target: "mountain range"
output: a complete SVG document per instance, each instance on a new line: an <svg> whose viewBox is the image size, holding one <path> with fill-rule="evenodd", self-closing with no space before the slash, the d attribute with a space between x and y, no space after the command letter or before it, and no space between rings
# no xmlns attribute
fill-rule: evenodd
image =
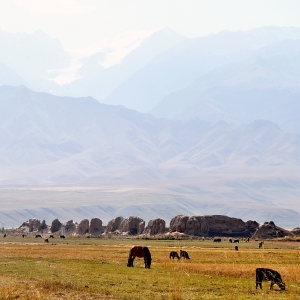
<svg viewBox="0 0 300 300"><path fill-rule="evenodd" d="M171 215L166 208L171 199L172 206L185 207L188 213L196 213L208 199L221 211L228 211L228 206L234 212L242 206L235 209L233 204L223 204L229 196L230 201L252 200L254 206L264 206L265 213L270 214L270 204L278 209L273 209L274 215L285 209L298 216L296 211L289 210L289 203L295 199L295 195L289 195L290 200L282 204L278 196L286 197L286 193L292 194L300 188L293 180L297 181L300 162L300 138L298 134L284 132L274 123L264 120L257 120L248 124L238 124L222 121L214 122L204 121L197 118L186 121L163 118L158 118L119 106L102 104L92 98L82 98L60 97L44 93L34 92L25 87L0 86L0 99L0 182L3 188L2 195L8 186L30 185L43 186L64 184L68 185L103 184L131 182L137 182L143 189L152 182L167 182L172 191L179 190L174 194L160 197L152 190L150 194L160 201L152 200L152 211L157 212L157 207L165 207L160 210L163 217ZM267 195L262 192L266 186L246 188L244 184L240 185L241 177L248 184L259 179L262 175L266 185L271 187ZM122 202L121 207L126 207L125 211L136 211L142 217L150 209L144 210L132 200ZM84 205L94 205L102 203L101 207L107 207L106 198L89 200ZM287 220L275 220L278 224L289 225L297 220L291 222L291 216L287 213ZM282 182L285 189L275 193L275 181ZM55 206L64 207L64 200L60 199ZM147 201L141 199L142 208L150 201L146 196ZM48 208L53 203L50 198L46 200ZM117 204L113 212L119 211L120 203ZM157 189L158 194L166 188L161 187ZM183 200L184 204L190 198L190 204L181 205ZM186 190L186 180L191 187ZM37 208L38 199L32 208ZM292 206L297 210L298 203ZM226 193L221 192L225 187ZM77 203L74 198L73 206ZM202 183L196 181L201 178Z"/></svg>
<svg viewBox="0 0 300 300"><path fill-rule="evenodd" d="M299 226L299 186L300 143L299 98L300 28L265 27L243 32L223 32L205 37L188 39L167 28L154 32L131 37L133 42L120 50L101 47L84 56L75 58L59 41L48 37L41 30L32 34L11 34L0 30L0 198L2 205L0 216L4 223L16 225L37 214L47 220L73 218L99 217L105 222L121 214L137 215L145 219L161 217L167 221L177 214L221 214L264 222L272 220L281 226L290 228ZM74 78L62 84L57 84L57 76L71 70ZM121 53L130 52L113 64L109 53ZM75 59L77 68L73 68Z"/></svg>

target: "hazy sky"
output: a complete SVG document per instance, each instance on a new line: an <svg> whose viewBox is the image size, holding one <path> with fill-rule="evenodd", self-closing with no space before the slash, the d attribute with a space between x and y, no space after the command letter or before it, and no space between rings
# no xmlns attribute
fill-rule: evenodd
<svg viewBox="0 0 300 300"><path fill-rule="evenodd" d="M155 30L167 26L188 37L198 37L224 30L245 30L270 25L300 27L300 0L295 0L0 0L0 27L4 30L10 32L24 32L31 33L40 28L52 38L58 38L66 48L80 48L88 46L106 37L112 37L125 30Z"/></svg>

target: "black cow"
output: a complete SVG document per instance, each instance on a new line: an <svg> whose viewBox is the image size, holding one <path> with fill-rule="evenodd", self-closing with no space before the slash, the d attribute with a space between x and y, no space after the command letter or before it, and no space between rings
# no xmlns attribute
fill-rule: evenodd
<svg viewBox="0 0 300 300"><path fill-rule="evenodd" d="M280 288L281 290L285 290L285 284L282 280L280 273L274 270L266 268L257 268L256 271L256 290L258 286L262 289L262 281L271 281L270 288L271 289L272 289L274 284L277 284Z"/></svg>
<svg viewBox="0 0 300 300"><path fill-rule="evenodd" d="M259 242L259 248L262 248L263 244L263 242Z"/></svg>
<svg viewBox="0 0 300 300"><path fill-rule="evenodd" d="M49 238L54 238L54 235L50 235Z"/></svg>
<svg viewBox="0 0 300 300"><path fill-rule="evenodd" d="M42 238L42 235L38 234L35 234L35 238Z"/></svg>
<svg viewBox="0 0 300 300"><path fill-rule="evenodd" d="M22 234L22 238L25 238L27 236L24 234Z"/></svg>
<svg viewBox="0 0 300 300"><path fill-rule="evenodd" d="M213 242L221 242L221 238L214 238Z"/></svg>
<svg viewBox="0 0 300 300"><path fill-rule="evenodd" d="M239 239L237 239L232 242L234 243L239 243Z"/></svg>
<svg viewBox="0 0 300 300"><path fill-rule="evenodd" d="M230 237L229 242L232 243L232 239Z"/></svg>
<svg viewBox="0 0 300 300"><path fill-rule="evenodd" d="M187 251L181 250L180 251L180 257L182 257L186 259L190 259Z"/></svg>
<svg viewBox="0 0 300 300"><path fill-rule="evenodd" d="M235 246L235 250L238 251L238 246Z"/></svg>
<svg viewBox="0 0 300 300"><path fill-rule="evenodd" d="M172 258L173 260L176 256L177 259L181 259L180 258L177 252L175 251L171 251L170 254L170 260Z"/></svg>
<svg viewBox="0 0 300 300"><path fill-rule="evenodd" d="M66 237L63 235L59 235L61 236L59 237L64 239Z"/></svg>
<svg viewBox="0 0 300 300"><path fill-rule="evenodd" d="M3 237L6 238L6 234L4 234Z"/></svg>

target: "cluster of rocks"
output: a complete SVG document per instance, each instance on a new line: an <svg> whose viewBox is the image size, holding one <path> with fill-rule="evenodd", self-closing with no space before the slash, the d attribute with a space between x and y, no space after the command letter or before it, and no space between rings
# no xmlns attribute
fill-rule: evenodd
<svg viewBox="0 0 300 300"><path fill-rule="evenodd" d="M139 217L133 216L126 218L121 216L109 221L106 227L102 225L102 221L98 218L94 218L90 221L85 219L78 223L72 220L62 223L56 218L49 227L44 220L42 222L37 219L31 219L23 223L18 230L22 232L35 232L56 233L70 235L87 235L91 236L114 235L161 235L165 234L172 235L188 235L209 237L220 236L231 236L250 237L261 239L285 237L286 236L292 236L300 234L300 229L296 228L291 232L278 227L272 222L266 222L261 226L255 221L250 221L244 222L243 220L222 215L197 216L177 215L170 221L170 225L167 231L165 220L158 218L149 221L147 226L145 226L145 221Z"/></svg>
<svg viewBox="0 0 300 300"><path fill-rule="evenodd" d="M34 218L25 222L19 227L19 231L25 233L36 232L55 233L71 235L85 235L100 236L104 232L104 228L100 219L96 218L91 219L91 222L87 219L82 220L80 223L74 222L70 220L62 224L58 219L53 220L51 225L47 226L44 219L41 223L38 219Z"/></svg>
<svg viewBox="0 0 300 300"><path fill-rule="evenodd" d="M268 222L263 223L260 227L259 225L259 227L253 235L253 238L258 239L269 239L276 238L291 237L295 235L298 235L296 230L295 229L292 231L291 232L275 225L276 224L272 221Z"/></svg>
<svg viewBox="0 0 300 300"><path fill-rule="evenodd" d="M255 221L249 221L245 222L240 219L230 217L222 215L198 216L194 216L178 215L171 220L170 225L170 232L177 232L184 233L189 235L202 236L214 236L218 235L227 236L250 236L260 225Z"/></svg>

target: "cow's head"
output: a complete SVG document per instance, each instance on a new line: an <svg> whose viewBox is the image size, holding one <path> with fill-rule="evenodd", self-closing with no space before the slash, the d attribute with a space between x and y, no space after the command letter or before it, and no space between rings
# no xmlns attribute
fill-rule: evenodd
<svg viewBox="0 0 300 300"><path fill-rule="evenodd" d="M279 282L278 285L279 286L281 290L285 290L285 283L283 282Z"/></svg>

